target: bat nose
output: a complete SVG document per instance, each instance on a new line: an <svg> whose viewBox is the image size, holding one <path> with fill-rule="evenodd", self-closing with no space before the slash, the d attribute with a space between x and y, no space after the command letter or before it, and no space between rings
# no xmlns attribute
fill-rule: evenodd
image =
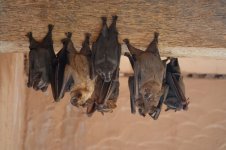
<svg viewBox="0 0 226 150"><path fill-rule="evenodd" d="M72 97L70 101L72 105L78 107L78 102L77 104L78 100L77 97Z"/></svg>

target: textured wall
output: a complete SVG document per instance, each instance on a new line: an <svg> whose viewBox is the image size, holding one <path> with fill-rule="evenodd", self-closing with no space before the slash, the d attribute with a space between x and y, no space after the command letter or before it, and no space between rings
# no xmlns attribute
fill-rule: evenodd
<svg viewBox="0 0 226 150"><path fill-rule="evenodd" d="M0 57L0 149L3 150L21 150L24 137L23 138L24 125L26 124L24 118L25 120L25 111L26 107L24 103L25 101L25 86L23 68L23 54L1 54Z"/></svg>
<svg viewBox="0 0 226 150"><path fill-rule="evenodd" d="M5 54L0 56L0 149L3 150L93 150L135 150L139 149L148 150L152 149L159 150L214 150L222 150L226 149L226 105L225 96L226 80L204 80L189 79L185 78L187 96L189 96L191 102L189 112L162 112L158 121L156 121L136 115L130 114L129 94L127 86L127 78L120 78L120 96L118 100L118 108L111 114L105 114L103 117L100 113L96 113L90 118L85 115L83 109L78 109L70 104L68 94L63 100L58 103L54 103L49 89L47 93L36 92L32 89L25 88L23 68L23 55L19 54Z"/></svg>

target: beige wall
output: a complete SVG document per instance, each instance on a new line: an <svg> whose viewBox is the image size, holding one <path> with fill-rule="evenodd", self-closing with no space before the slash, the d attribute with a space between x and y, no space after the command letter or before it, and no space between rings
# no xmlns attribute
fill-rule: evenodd
<svg viewBox="0 0 226 150"><path fill-rule="evenodd" d="M25 119L26 112L25 97L25 90L26 92L25 86L23 70L23 54L1 54L0 57L0 149L3 150L20 150L22 147L23 139L24 139L23 135L24 126L26 123L24 119Z"/></svg>
<svg viewBox="0 0 226 150"><path fill-rule="evenodd" d="M144 118L138 115L134 115L130 114L129 95L126 78L120 78L120 95L118 102L118 108L111 114L106 114L103 116L99 113L95 113L92 118L86 117L84 109L78 109L70 105L68 94L60 103L54 103L49 89L47 93L36 92L31 89L26 88L25 85L23 70L23 54L14 54L12 55L4 54L0 56L0 138L0 149L3 150L87 150L95 149L112 150L140 149L147 150L151 149L160 150L211 150L215 149L222 150L226 149L226 105L225 96L226 80L205 80L189 79L185 78L186 90L186 94L191 100L190 109L186 112L162 112L158 121L154 121L147 117Z"/></svg>

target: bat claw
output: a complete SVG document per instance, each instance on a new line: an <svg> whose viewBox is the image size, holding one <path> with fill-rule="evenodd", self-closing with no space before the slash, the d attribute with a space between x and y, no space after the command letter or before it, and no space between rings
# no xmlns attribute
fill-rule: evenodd
<svg viewBox="0 0 226 150"><path fill-rule="evenodd" d="M53 30L54 26L55 25L49 24L48 26L48 30L51 32Z"/></svg>
<svg viewBox="0 0 226 150"><path fill-rule="evenodd" d="M91 34L89 33L85 33L85 37L89 39L91 36Z"/></svg>
<svg viewBox="0 0 226 150"><path fill-rule="evenodd" d="M154 39L158 39L159 35L159 33L158 32L154 32Z"/></svg>
<svg viewBox="0 0 226 150"><path fill-rule="evenodd" d="M129 39L125 39L122 41L126 44L129 44Z"/></svg>
<svg viewBox="0 0 226 150"><path fill-rule="evenodd" d="M66 32L65 34L67 38L71 39L72 35L72 32Z"/></svg>
<svg viewBox="0 0 226 150"><path fill-rule="evenodd" d="M117 15L113 15L112 18L113 21L117 21L118 16Z"/></svg>
<svg viewBox="0 0 226 150"><path fill-rule="evenodd" d="M28 32L25 36L29 38L29 39L32 38L32 32Z"/></svg>
<svg viewBox="0 0 226 150"><path fill-rule="evenodd" d="M103 24L106 24L107 20L107 17L103 16L101 17Z"/></svg>

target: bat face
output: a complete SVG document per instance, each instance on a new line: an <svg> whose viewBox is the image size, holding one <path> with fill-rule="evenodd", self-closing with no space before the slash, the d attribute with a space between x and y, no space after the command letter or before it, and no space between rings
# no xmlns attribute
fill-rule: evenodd
<svg viewBox="0 0 226 150"><path fill-rule="evenodd" d="M129 83L131 98L131 112L135 114L135 107L137 107L140 114L141 115L145 117L148 113L151 117L154 111L155 112L159 103L160 98L162 94L162 88L163 78L165 71L165 66L161 60L157 46L158 40L158 33L156 33L155 32L153 41L151 42L146 50L147 51L142 51L133 47L129 42L128 38L124 40L129 50L132 55L127 54L130 60L132 66L134 70L134 76L130 77L129 79Z"/></svg>
<svg viewBox="0 0 226 150"><path fill-rule="evenodd" d="M55 96L54 89L53 91L54 81L54 74L56 57L54 52L53 47L52 35L53 25L49 25L48 27L48 31L47 35L43 38L43 40L39 42L34 39L32 35L32 32L30 32L26 35L29 39L30 47L29 45L30 50L29 55L29 71L28 84L27 82L28 87L32 87L36 90L39 90L46 91L48 87L48 84L51 83L53 92L54 97Z"/></svg>
<svg viewBox="0 0 226 150"><path fill-rule="evenodd" d="M93 57L95 72L96 73L100 76L100 77L104 79L105 82L110 82L112 78L113 74L117 68L118 68L120 59L121 51L121 46L118 41L118 33L116 28L116 24L117 16L112 16L113 20L112 23L108 29L108 27L106 23L107 20L106 17L102 17L103 25L102 29L97 40L93 44L94 59Z"/></svg>

